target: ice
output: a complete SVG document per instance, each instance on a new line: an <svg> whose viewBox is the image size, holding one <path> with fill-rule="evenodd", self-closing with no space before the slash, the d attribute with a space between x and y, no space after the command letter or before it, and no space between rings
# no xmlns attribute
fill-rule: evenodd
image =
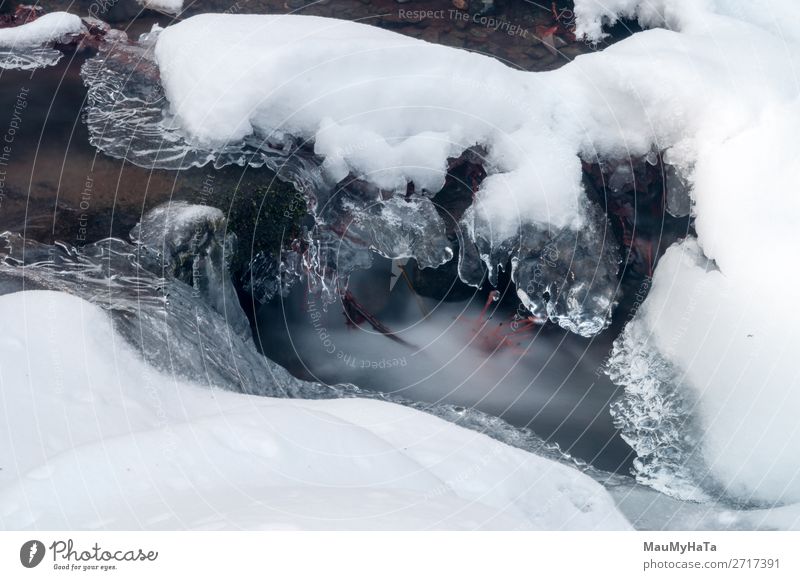
<svg viewBox="0 0 800 580"><path fill-rule="evenodd" d="M356 269L368 269L372 264L372 251L389 259L403 259L414 257L422 268L438 267L453 258L453 250L445 230L445 224L428 197L408 197L397 195L384 200L376 190L350 187L340 189L319 207L316 216L316 224L310 235L312 248L307 254L307 274L312 277L311 287L322 292L324 300L329 303L339 298L339 290L347 287L348 276Z"/></svg>
<svg viewBox="0 0 800 580"><path fill-rule="evenodd" d="M347 232L368 241L369 248L386 258L399 259L414 257L422 268L437 267L449 261L453 256L453 252L447 239L443 220L439 217L433 204L426 198L418 198L405 199L400 196L395 196L387 200L379 200L365 206L354 204L350 199L344 202L344 211L354 217Z"/></svg>
<svg viewBox="0 0 800 580"><path fill-rule="evenodd" d="M666 209L673 217L681 217L688 216L691 212L691 188L690 181L677 167L670 165L666 165L665 169Z"/></svg>
<svg viewBox="0 0 800 580"><path fill-rule="evenodd" d="M677 497L693 499L720 498L735 505L768 506L797 500L800 481L800 464L794 451L800 443L800 431L794 418L798 403L794 346L799 338L796 316L776 303L774 311L752 312L742 306L757 302L760 297L718 268L704 256L696 240L690 239L669 249L657 267L651 292L617 343L611 362L611 378L625 387L625 395L615 406L615 416L624 436L638 453L637 477ZM788 298L785 294L773 301L780 302Z"/></svg>
<svg viewBox="0 0 800 580"><path fill-rule="evenodd" d="M172 270L164 273L193 287L193 292L225 319L234 332L245 337L250 337L249 323L239 305L237 295L230 276L229 267L237 242L236 235L227 231L227 223L221 210L205 206L191 205L185 202L173 202L152 209L131 232L131 240L158 256L166 269Z"/></svg>
<svg viewBox="0 0 800 580"><path fill-rule="evenodd" d="M0 47L0 68L10 70L31 70L54 65L58 63L63 55L61 51L47 47Z"/></svg>
<svg viewBox="0 0 800 580"><path fill-rule="evenodd" d="M691 531L714 530L798 530L800 526L800 503L768 509L740 509L721 503L700 503L692 501L682 501L655 491L651 488L632 483L630 478L597 474L616 502L617 506L637 530L662 530Z"/></svg>
<svg viewBox="0 0 800 580"><path fill-rule="evenodd" d="M709 469L698 450L701 437L701 428L695 415L696 399L680 385L683 379L680 370L662 357L647 338L647 332L637 320L626 326L621 336L616 340L608 363L610 379L625 389L624 395L612 405L611 412L624 440L631 445L638 455L633 465L637 481L682 500L705 501L711 498L702 485Z"/></svg>

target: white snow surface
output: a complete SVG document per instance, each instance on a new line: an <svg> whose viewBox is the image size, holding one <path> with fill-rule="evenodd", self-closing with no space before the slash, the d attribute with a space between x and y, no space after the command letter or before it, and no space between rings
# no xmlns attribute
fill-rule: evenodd
<svg viewBox="0 0 800 580"><path fill-rule="evenodd" d="M83 27L81 19L76 15L64 12L52 12L41 16L33 21L19 26L0 29L0 47L23 47L38 46L57 41L68 35L81 33Z"/></svg>
<svg viewBox="0 0 800 580"><path fill-rule="evenodd" d="M28 291L0 297L0 317L5 322L0 344L0 412L6 424L0 435L0 529L629 529L604 488L575 469L525 452L418 411L385 402L357 399L305 401L257 397L200 387L152 369L113 331L109 317L99 308L74 296L48 291Z"/></svg>
<svg viewBox="0 0 800 580"><path fill-rule="evenodd" d="M641 330L686 377L679 387L698 397L706 460L720 486L739 498L758 501L800 500L800 434L791 413L800 410L797 348L800 325L800 275L792 263L800 243L800 161L795 137L800 131L800 4L792 0L577 0L578 32L596 40L602 36L602 27L624 16L654 27L545 74L516 71L488 57L420 41L358 23L304 16L201 15L167 28L160 34L155 52L173 114L192 140L211 146L283 132L312 141L336 180L353 171L384 188L404 191L407 180L434 192L443 185L446 159L477 143L486 146L488 176L478 196L500 240L513 235L520 221L575 228L581 224L581 159L639 157L657 149L693 185L692 196L698 239L669 254L659 267L652 293L640 315ZM711 267L698 266L699 258L712 260Z"/></svg>
<svg viewBox="0 0 800 580"><path fill-rule="evenodd" d="M316 152L325 158L327 175L336 182L352 172L389 191L405 191L408 180L433 194L443 186L449 157L458 157L465 149L479 144L489 146L487 161L491 175L483 184L481 196L502 238L515 234L520 215L560 227L580 224L581 164L574 154L578 143L575 135L554 134L553 106L537 107L537 102L555 103L558 94L544 79L516 71L491 58L418 40L359 23L311 16L198 15L161 31L155 50L170 108L192 141L212 148L239 141L256 132L261 136L287 134L313 141Z"/></svg>
<svg viewBox="0 0 800 580"><path fill-rule="evenodd" d="M800 157L794 139L800 129L800 6L795 2L676 2L604 2L629 16L635 12L644 23L657 23L659 18L646 11L663 6L661 24L672 24L681 31L650 30L606 50L597 58L617 67L617 77L627 76L647 114L618 114L633 133L636 123L654 127L669 160L691 177L698 238L671 249L658 265L650 294L634 321L644 349L654 347L682 372L680 385L695 401L703 437L702 453L719 488L742 502L800 501L800 428L795 418L800 408L800 373L796 364L800 339L800 273L792 266L800 240ZM625 43L638 45L640 57L626 53ZM640 369L644 386L650 369ZM668 15L681 15L679 23Z"/></svg>
<svg viewBox="0 0 800 580"><path fill-rule="evenodd" d="M168 13L169 14L176 14L180 13L183 7L183 0L137 0L138 3L144 7Z"/></svg>

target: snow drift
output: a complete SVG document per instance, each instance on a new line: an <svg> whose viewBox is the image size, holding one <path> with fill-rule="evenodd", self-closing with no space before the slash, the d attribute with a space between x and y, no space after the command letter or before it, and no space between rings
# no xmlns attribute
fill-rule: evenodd
<svg viewBox="0 0 800 580"><path fill-rule="evenodd" d="M55 65L60 59L63 53L52 48L53 44L59 42L69 42L86 30L81 19L76 15L65 12L54 12L37 17L31 21L21 25L12 27L0 28L0 69L31 70L37 68Z"/></svg>
<svg viewBox="0 0 800 580"><path fill-rule="evenodd" d="M600 54L631 82L645 114L638 118L620 111L617 118L655 128L659 148L666 149L666 158L690 178L697 237L669 250L657 267L651 293L616 345L610 375L627 389L615 412L622 431L640 455L637 467L640 480L689 500L719 495L745 504L772 504L800 499L800 432L794 419L800 404L798 375L794 361L800 320L795 305L800 297L800 277L788 266L798 245L798 173L800 162L791 137L800 129L800 85L798 78L800 9L792 2L617 2L610 5L616 15L637 17L642 24L677 27L678 31L654 30L642 33ZM614 20L599 3L583 2L584 32L598 35L591 23ZM641 54L626 53L624 44L636 45ZM769 291L764 281L777 279L774 291Z"/></svg>
<svg viewBox="0 0 800 580"><path fill-rule="evenodd" d="M13 47L38 46L62 40L67 36L80 33L83 28L82 20L76 15L64 12L54 12L41 16L30 22L14 27L0 29L0 47Z"/></svg>

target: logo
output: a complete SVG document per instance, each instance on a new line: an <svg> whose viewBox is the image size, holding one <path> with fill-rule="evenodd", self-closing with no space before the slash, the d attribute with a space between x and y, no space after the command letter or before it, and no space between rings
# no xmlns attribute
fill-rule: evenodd
<svg viewBox="0 0 800 580"><path fill-rule="evenodd" d="M40 564L44 557L46 549L43 543L37 540L29 540L23 544L20 550L20 560L23 566L27 568L33 568Z"/></svg>

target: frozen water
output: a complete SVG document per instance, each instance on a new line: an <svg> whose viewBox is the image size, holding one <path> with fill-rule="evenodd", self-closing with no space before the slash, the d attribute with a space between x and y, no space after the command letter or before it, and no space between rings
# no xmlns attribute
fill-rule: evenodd
<svg viewBox="0 0 800 580"><path fill-rule="evenodd" d="M647 339L646 330L637 320L627 326L616 341L608 363L610 379L625 388L624 395L612 405L611 413L622 436L638 454L634 464L634 473L638 481L682 500L703 501L710 499L702 484L708 469L698 449L701 438L701 430L694 412L696 402L681 385L682 378L680 370L663 358L654 346Z"/></svg>
<svg viewBox="0 0 800 580"><path fill-rule="evenodd" d="M415 258L422 268L437 267L449 261L454 255L446 236L444 221L439 216L429 199L422 197L406 199L400 196L394 196L386 200L381 200L370 203L365 206L348 199L343 201L343 213L352 216L352 222L347 229L348 233L367 241L368 247L384 257L392 259Z"/></svg>
<svg viewBox="0 0 800 580"><path fill-rule="evenodd" d="M681 217L688 216L691 212L691 186L689 181L677 167L667 164L665 167L665 181L666 209L673 217Z"/></svg>
<svg viewBox="0 0 800 580"><path fill-rule="evenodd" d="M512 279L521 302L534 316L544 319L548 318L568 330L584 336L594 336L608 326L615 303L618 282L617 275L620 259L615 240L607 238L610 231L605 217L597 207L587 202L585 227L578 231L568 228L557 230L531 224L522 224L517 235L509 238L498 238L490 220L481 210L481 206L471 206L461 221L461 229L468 233L462 237L460 275L463 282L477 286L481 282L483 269L475 263L479 257L488 272L489 283L497 285L500 268L510 262L512 266Z"/></svg>
<svg viewBox="0 0 800 580"><path fill-rule="evenodd" d="M63 55L61 51L47 47L0 47L0 68L11 70L31 70L54 65L58 63Z"/></svg>
<svg viewBox="0 0 800 580"><path fill-rule="evenodd" d="M249 324L239 305L237 294L230 277L229 267L237 242L236 235L227 231L227 223L221 210L205 206L191 205L184 202L171 202L151 210L134 229L130 236L134 242L159 257L165 269L172 270L163 274L188 284L200 298L225 319L234 332L244 337L250 337Z"/></svg>

